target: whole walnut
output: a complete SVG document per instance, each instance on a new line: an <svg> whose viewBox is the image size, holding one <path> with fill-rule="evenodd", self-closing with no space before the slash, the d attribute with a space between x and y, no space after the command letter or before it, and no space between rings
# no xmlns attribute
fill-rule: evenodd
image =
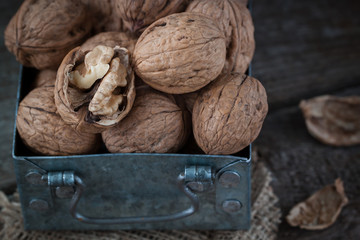
<svg viewBox="0 0 360 240"><path fill-rule="evenodd" d="M240 151L257 138L268 110L267 98L265 90L259 81L249 76L240 73L222 74L218 79L201 91L195 102L192 115L193 131L196 141L203 151L208 154L233 154Z"/></svg>
<svg viewBox="0 0 360 240"><path fill-rule="evenodd" d="M81 44L89 34L91 30L91 24L88 23L88 17L85 5L77 0L25 0L15 15L9 23L5 31L5 44L9 51L13 53L19 62L25 66L32 67L39 69L44 69L49 68L56 69L59 65L66 54L73 48Z"/></svg>
<svg viewBox="0 0 360 240"><path fill-rule="evenodd" d="M49 85L54 86L57 72L54 70L48 69L44 69L46 70L40 70L37 74L34 81L31 85L31 89L34 89L43 86Z"/></svg>
<svg viewBox="0 0 360 240"><path fill-rule="evenodd" d="M83 51L78 47L69 52L61 64L57 72L57 76L55 86L55 101L59 114L65 122L71 125L77 130L81 132L98 133L104 130L115 125L128 114L133 104L135 96L134 74L130 65L129 53L127 49L118 46L110 47L102 45L98 45L89 51Z"/></svg>
<svg viewBox="0 0 360 240"><path fill-rule="evenodd" d="M215 22L210 18L201 14L184 12L171 15L158 20L148 27L141 35L136 44L133 56L133 63L135 71L140 77L145 82L152 87L163 92L174 94L179 94L193 92L205 86L217 77L222 71L225 61L226 54L225 39L223 34Z"/></svg>
<svg viewBox="0 0 360 240"><path fill-rule="evenodd" d="M225 66L223 71L226 73L231 71L245 73L253 57L255 48L254 27L251 15L245 4L238 0L194 0L189 5L186 11L191 12L201 13L213 18L219 25L225 36L226 41L227 55Z"/></svg>
<svg viewBox="0 0 360 240"><path fill-rule="evenodd" d="M99 135L91 134L84 134L76 132L70 126L66 124L56 112L56 107L54 101L54 87L47 85L33 90L20 102L17 115L16 126L19 134L25 144L34 152L46 155L73 155L91 153L96 152L101 142Z"/></svg>
<svg viewBox="0 0 360 240"><path fill-rule="evenodd" d="M131 152L156 153L177 152L184 144L189 134L189 130L190 118L187 110L178 106L173 96L155 91L147 86L142 86L137 89L137 96L133 107L129 114L119 124L112 128L106 130L102 133L102 137L107 149L111 152L129 153Z"/></svg>
<svg viewBox="0 0 360 240"><path fill-rule="evenodd" d="M137 39L133 36L127 33L121 32L102 32L90 38L85 42L81 45L81 50L84 52L90 51L98 45L102 45L106 46L111 47L119 46L125 48L132 54L134 50Z"/></svg>
<svg viewBox="0 0 360 240"><path fill-rule="evenodd" d="M188 0L114 0L115 4L115 8L117 12L119 17L123 19L124 26L132 32L141 32L148 26L157 20L168 15L185 10L186 6Z"/></svg>
<svg viewBox="0 0 360 240"><path fill-rule="evenodd" d="M85 4L86 4L91 17L90 20L92 21L93 31L95 34L103 32L116 31L123 31L123 21L118 15L115 10L115 0L80 0Z"/></svg>

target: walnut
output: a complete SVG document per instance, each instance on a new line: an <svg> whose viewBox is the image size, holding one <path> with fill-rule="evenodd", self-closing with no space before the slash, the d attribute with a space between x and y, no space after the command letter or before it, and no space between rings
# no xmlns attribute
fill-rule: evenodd
<svg viewBox="0 0 360 240"><path fill-rule="evenodd" d="M87 52L82 52L80 47L74 49L67 54L59 68L55 85L55 102L59 113L65 122L72 125L76 129L81 132L97 133L115 125L128 114L133 104L135 96L134 75L129 62L129 52L124 48L116 47L109 47L100 45Z"/></svg>
<svg viewBox="0 0 360 240"><path fill-rule="evenodd" d="M335 146L348 146L358 144L360 144L360 96L339 97L326 95L306 100L301 101L300 106L306 121L306 125L308 130L311 135L323 143Z"/></svg>
<svg viewBox="0 0 360 240"><path fill-rule="evenodd" d="M188 112L182 108L178 106L174 98L170 95L158 92L146 86L142 86L137 89L137 94L134 105L127 117L114 127L106 130L102 134L103 140L107 148L111 152L119 152L123 153L136 152L152 153L153 152L159 153L174 152L178 151L184 144L188 136L190 119Z"/></svg>
<svg viewBox="0 0 360 240"><path fill-rule="evenodd" d="M225 61L226 54L225 41L223 34L212 19L201 14L191 13L177 13L158 20L148 27L139 38L135 47L133 61L135 71L147 84L156 89L167 93L178 94L192 92L197 90L203 87L216 78L222 71Z"/></svg>
<svg viewBox="0 0 360 240"><path fill-rule="evenodd" d="M210 1L204 0L195 0L190 3L186 11L191 12L201 13L213 18L219 25L225 36L227 51L227 57L224 69L223 71L226 73L231 71L245 73L253 57L255 48L254 27L250 13L245 4L238 0L214 0Z"/></svg>
<svg viewBox="0 0 360 240"><path fill-rule="evenodd" d="M244 148L257 138L268 110L267 98L265 90L259 81L254 78L239 73L223 74L215 81L201 91L195 102L192 115L193 129L194 136L198 144L203 151L208 154L232 154L237 152Z"/></svg>
<svg viewBox="0 0 360 240"><path fill-rule="evenodd" d="M21 101L18 110L16 122L16 126L20 136L28 147L35 152L46 155L73 155L91 153L96 152L96 151L100 145L101 140L98 135L92 134L84 134L76 132L70 126L66 124L56 112L56 107L54 101L54 86L47 85L33 90Z"/></svg>
<svg viewBox="0 0 360 240"><path fill-rule="evenodd" d="M288 223L292 226L298 226L301 228L311 230L319 230L324 229L328 227L334 223L339 215L343 206L345 206L348 202L344 189L343 183L340 179L336 179L335 183L327 186L316 192L309 198L293 207L290 212L286 218Z"/></svg>
<svg viewBox="0 0 360 240"><path fill-rule="evenodd" d="M9 50L14 54L19 62L25 66L32 67L39 69L43 69L47 68L56 69L59 65L66 54L73 48L81 44L90 32L92 26L88 24L88 17L85 6L80 1L74 0L58 0L54 1L42 0L25 0L14 17L12 18L5 31L5 44Z"/></svg>
<svg viewBox="0 0 360 240"><path fill-rule="evenodd" d="M86 4L90 13L94 33L98 33L112 31L123 31L123 22L121 18L116 14L115 7L115 0L80 0L85 4Z"/></svg>
<svg viewBox="0 0 360 240"><path fill-rule="evenodd" d="M127 33L119 32L102 32L90 38L84 43L81 46L81 50L84 52L90 51L98 45L102 45L106 46L111 47L119 46L125 48L132 54L137 40L135 37Z"/></svg>
<svg viewBox="0 0 360 240"><path fill-rule="evenodd" d="M46 69L44 70L39 71L35 78L35 79L31 86L31 89L34 89L43 86L50 85L54 86L56 78L56 70Z"/></svg>
<svg viewBox="0 0 360 240"><path fill-rule="evenodd" d="M198 96L200 92L200 90L197 91L180 95L182 99L182 101L184 101L186 107L189 112L192 113L193 109L193 107Z"/></svg>
<svg viewBox="0 0 360 240"><path fill-rule="evenodd" d="M144 29L155 21L170 14L183 11L188 0L159 0L155 1L151 0L114 0L115 4L115 8L117 12L119 17L123 19L124 26L132 32L142 32Z"/></svg>

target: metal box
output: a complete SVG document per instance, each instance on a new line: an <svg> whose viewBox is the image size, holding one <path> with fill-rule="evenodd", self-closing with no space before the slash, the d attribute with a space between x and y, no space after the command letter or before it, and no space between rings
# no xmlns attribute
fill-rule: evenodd
<svg viewBox="0 0 360 240"><path fill-rule="evenodd" d="M235 155L151 154L144 153L120 154L114 154L104 151L99 154L68 156L36 156L25 147L14 126L13 157L25 226L29 230L87 230L100 229L104 230L127 229L248 229L250 225L250 185L251 145ZM34 70L21 67L16 107L26 93L30 81L22 81L34 77Z"/></svg>

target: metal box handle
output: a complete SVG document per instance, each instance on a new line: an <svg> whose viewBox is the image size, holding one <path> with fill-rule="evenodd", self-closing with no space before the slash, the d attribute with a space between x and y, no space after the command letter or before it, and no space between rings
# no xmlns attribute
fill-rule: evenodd
<svg viewBox="0 0 360 240"><path fill-rule="evenodd" d="M156 216L140 216L130 217L108 218L98 218L85 216L77 211L77 207L82 195L86 188L86 186L80 177L76 175L73 171L55 172L49 172L47 176L48 185L53 187L64 186L74 186L76 190L71 200L70 209L70 214L76 219L83 223L96 224L120 224L143 223L149 223L178 220L190 216L199 210L199 198L192 190L192 189L199 192L205 192L211 188L213 175L210 166L190 166L185 168L185 173L179 174L176 181L178 188L191 200L191 206L184 210L173 214ZM199 185L207 187L203 187L199 189Z"/></svg>

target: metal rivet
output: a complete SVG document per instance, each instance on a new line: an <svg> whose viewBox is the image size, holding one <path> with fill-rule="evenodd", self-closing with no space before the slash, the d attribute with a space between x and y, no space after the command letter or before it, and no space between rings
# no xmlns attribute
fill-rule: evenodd
<svg viewBox="0 0 360 240"><path fill-rule="evenodd" d="M56 196L59 198L70 198L74 195L75 191L73 187L69 186L63 186L59 187L56 187L55 193L56 191Z"/></svg>
<svg viewBox="0 0 360 240"><path fill-rule="evenodd" d="M219 182L223 187L227 188L231 188L235 187L240 184L240 176L237 172L233 171L226 171L222 173L219 178Z"/></svg>
<svg viewBox="0 0 360 240"><path fill-rule="evenodd" d="M46 185L47 181L46 181L42 178L43 176L40 172L33 170L26 174L25 178L29 183L37 185Z"/></svg>
<svg viewBox="0 0 360 240"><path fill-rule="evenodd" d="M225 200L222 204L222 209L226 212L231 214L235 214L235 213L239 212L242 207L242 205L240 201L236 200Z"/></svg>
<svg viewBox="0 0 360 240"><path fill-rule="evenodd" d="M49 204L45 200L39 199L32 199L29 204L29 208L30 208L37 211L45 211L49 209Z"/></svg>

